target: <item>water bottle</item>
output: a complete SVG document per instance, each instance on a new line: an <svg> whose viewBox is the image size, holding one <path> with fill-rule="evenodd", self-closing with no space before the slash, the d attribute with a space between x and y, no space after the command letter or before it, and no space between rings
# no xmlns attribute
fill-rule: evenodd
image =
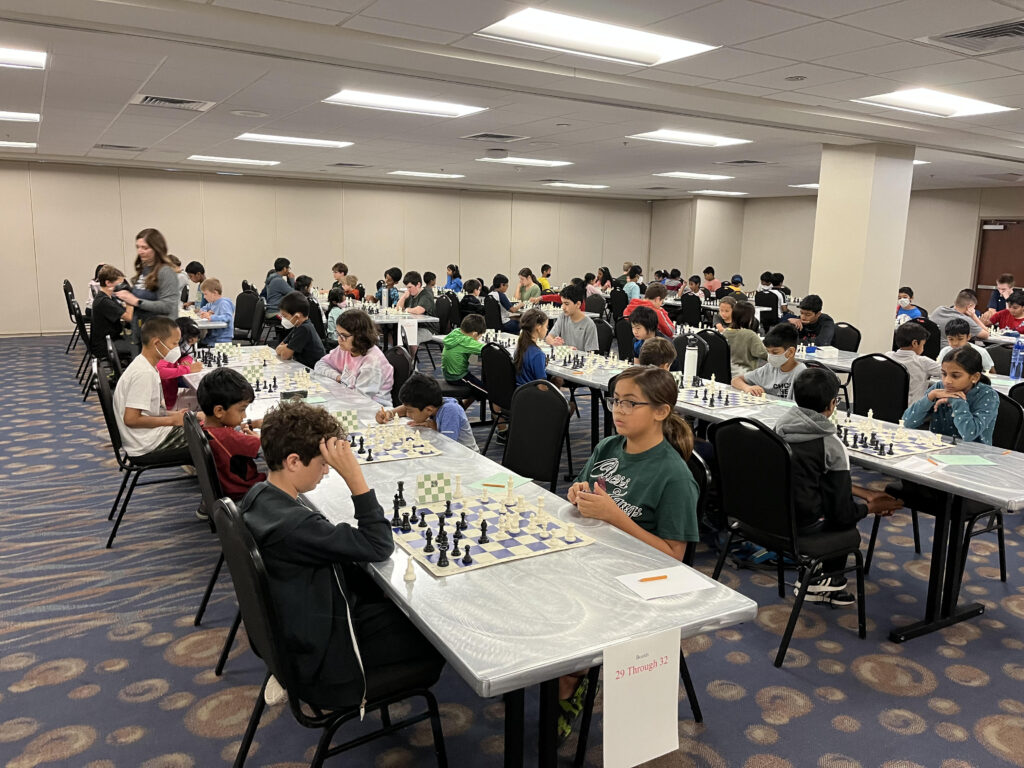
<svg viewBox="0 0 1024 768"><path fill-rule="evenodd" d="M698 350L696 338L691 335L688 339L684 355L682 377L683 382L691 379L697 375L698 359ZM1022 342L1022 349L1024 349L1024 342Z"/></svg>
<svg viewBox="0 0 1024 768"><path fill-rule="evenodd" d="M1024 367L1024 337L1018 337L1013 346L1010 369L1010 377L1015 380L1021 379Z"/></svg>

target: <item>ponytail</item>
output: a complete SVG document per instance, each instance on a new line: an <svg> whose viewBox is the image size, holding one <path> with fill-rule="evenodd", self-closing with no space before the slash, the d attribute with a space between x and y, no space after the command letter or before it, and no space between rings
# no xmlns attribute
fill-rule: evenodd
<svg viewBox="0 0 1024 768"><path fill-rule="evenodd" d="M514 359L514 363L517 373L521 372L525 355L529 348L537 345L533 337L534 329L543 322L546 328L548 320L547 315L541 310L534 308L524 312L520 318L520 334Z"/></svg>
<svg viewBox="0 0 1024 768"><path fill-rule="evenodd" d="M665 438L681 456L684 461L688 461L693 452L694 446L694 434L689 424L673 410L663 424L663 431Z"/></svg>

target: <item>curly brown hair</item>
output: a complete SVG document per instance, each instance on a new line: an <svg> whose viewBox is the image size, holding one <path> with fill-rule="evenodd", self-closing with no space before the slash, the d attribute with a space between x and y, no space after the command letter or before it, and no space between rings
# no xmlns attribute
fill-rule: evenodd
<svg viewBox="0 0 1024 768"><path fill-rule="evenodd" d="M376 325L365 311L357 309L351 309L340 314L336 321L337 327L352 334L352 351L358 356L365 355L371 348L375 346L378 338L378 330Z"/></svg>
<svg viewBox="0 0 1024 768"><path fill-rule="evenodd" d="M265 459L269 468L276 471L282 469L284 460L291 454L297 454L304 465L320 454L320 441L332 437L344 438L344 432L337 420L325 410L297 400L283 402L269 411L264 418L261 433L261 444Z"/></svg>

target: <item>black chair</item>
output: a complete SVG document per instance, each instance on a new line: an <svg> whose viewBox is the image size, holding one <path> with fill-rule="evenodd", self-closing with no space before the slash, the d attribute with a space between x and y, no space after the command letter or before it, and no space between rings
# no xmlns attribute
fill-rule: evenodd
<svg viewBox="0 0 1024 768"><path fill-rule="evenodd" d="M500 422L510 421L513 397L516 389L516 370L510 354L505 348L493 343L488 343L483 348L480 355L483 380L487 391L493 414L491 427L482 453L486 454L493 436ZM501 410L496 412L495 405Z"/></svg>
<svg viewBox="0 0 1024 768"><path fill-rule="evenodd" d="M95 368L91 365L95 358L92 352L91 332L76 300L70 299L72 310L78 334L84 345L83 356L76 373L79 381L82 385L83 403L87 398L95 379Z"/></svg>
<svg viewBox="0 0 1024 768"><path fill-rule="evenodd" d="M237 341L250 341L250 333L253 323L253 310L260 297L255 293L244 290L236 296L233 326L233 339Z"/></svg>
<svg viewBox="0 0 1024 768"><path fill-rule="evenodd" d="M993 362L996 374L1007 376L1010 374L1010 370L1012 354L1012 347L1007 345L999 344L994 344L986 347L986 348Z"/></svg>
<svg viewBox="0 0 1024 768"><path fill-rule="evenodd" d="M680 309L678 317L679 324L694 327L700 327L702 320L702 302L700 297L695 294L684 294L680 299Z"/></svg>
<svg viewBox="0 0 1024 768"><path fill-rule="evenodd" d="M264 328L267 322L266 315L266 306L265 299L257 295L256 301L252 310L252 318L247 336L250 345L253 346L258 344L262 336Z"/></svg>
<svg viewBox="0 0 1024 768"><path fill-rule="evenodd" d="M448 296L442 295L435 300L435 312L437 317L438 333L442 335L447 335L453 328L453 303ZM430 339L419 345L426 351L431 362L433 368L437 368L434 364L434 360L430 351L431 347L437 348L439 352L443 352L443 343Z"/></svg>
<svg viewBox="0 0 1024 768"><path fill-rule="evenodd" d="M924 326L929 333L929 337L925 343L923 354L932 359L937 359L940 352L944 344L944 336L942 331L938 328L937 324L925 316L914 320L911 322L917 322Z"/></svg>
<svg viewBox="0 0 1024 768"><path fill-rule="evenodd" d="M259 293L255 287L247 280L243 279L241 283L242 291L245 292L254 294L259 296Z"/></svg>
<svg viewBox="0 0 1024 768"><path fill-rule="evenodd" d="M616 322L623 317L623 313L629 302L629 300L625 292L622 288L616 287L611 290L609 298L609 304L613 322Z"/></svg>
<svg viewBox="0 0 1024 768"><path fill-rule="evenodd" d="M229 499L221 499L213 509L214 522L231 576L251 647L268 668L234 761L235 768L243 767L265 705L264 694L272 675L288 694L288 705L296 721L306 728L323 729L310 766L322 766L325 759L421 721L430 719L435 754L439 767L446 768L447 759L437 702L429 690L438 678L436 664L408 664L399 669L389 670L370 683L365 710L381 712L382 725L379 729L331 748L334 733L345 723L360 717L360 707L324 711L319 708L303 704L297 692L296 679L270 591L268 577L259 550L235 506ZM389 706L414 696L423 697L427 705L427 712L392 722Z"/></svg>
<svg viewBox="0 0 1024 768"><path fill-rule="evenodd" d="M698 332L697 336L707 344L708 352L703 361L698 367L699 376L704 379L710 379L713 374L717 382L728 385L731 381L731 354L728 342L722 333L708 328Z"/></svg>
<svg viewBox="0 0 1024 768"><path fill-rule="evenodd" d="M594 321L596 327L598 339L598 352L605 356L609 356L611 349L611 344L615 337L614 329L605 319L599 318Z"/></svg>
<svg viewBox="0 0 1024 768"><path fill-rule="evenodd" d="M109 335L105 337L107 357L107 362L113 374L113 380L115 385L123 373L123 369L120 357L111 337Z"/></svg>
<svg viewBox="0 0 1024 768"><path fill-rule="evenodd" d="M775 292L771 291L758 291L754 297L754 301L755 307L764 307L766 310L760 313L760 323L764 330L766 331L780 321L779 298Z"/></svg>
<svg viewBox="0 0 1024 768"><path fill-rule="evenodd" d="M856 572L858 609L858 632L860 639L866 636L863 558L859 549L860 535L855 527L847 530L804 535L798 535L792 488L792 455L789 447L773 430L746 418L735 418L709 426L709 435L718 459L716 468L722 508L729 521L729 533L718 557L713 576L717 580L731 545L737 537L758 544L776 553L779 596L785 597L784 556L788 555L798 566L800 586L774 662L776 668L782 665L810 584L813 579L844 575L852 570ZM834 571L818 571L825 559L848 557L851 553L856 564ZM762 489L772 487L772 493L766 495Z"/></svg>
<svg viewBox="0 0 1024 768"><path fill-rule="evenodd" d="M686 383L685 379L691 379L695 375L699 375L709 351L708 343L702 338L695 334L682 334L673 338L672 342L676 351L678 367L684 377L684 384ZM686 370L684 366L685 356L690 340L694 340L697 350L697 362L695 370Z"/></svg>
<svg viewBox="0 0 1024 768"><path fill-rule="evenodd" d="M393 370L393 384L391 392L392 403L395 408L402 404L398 395L402 386L412 374L414 370L413 360L407 349L401 346L397 345L392 347L385 353L385 357L392 366Z"/></svg>
<svg viewBox="0 0 1024 768"><path fill-rule="evenodd" d="M77 346L80 334L74 311L71 304L75 301L75 296L73 287L69 280L65 279L62 284L62 288L70 320L73 326L73 331L66 347L65 354L67 354Z"/></svg>
<svg viewBox="0 0 1024 768"><path fill-rule="evenodd" d="M322 309L318 300L311 296L307 297L308 307L308 316L313 325L315 331L321 342L325 341L327 337L324 316Z"/></svg>
<svg viewBox="0 0 1024 768"><path fill-rule="evenodd" d="M858 352L861 339L861 335L860 331L849 323L841 322L835 323L835 332L833 340L833 344L837 349L854 353Z"/></svg>
<svg viewBox="0 0 1024 768"><path fill-rule="evenodd" d="M856 399L853 404L853 413L865 417L871 409L875 418L886 422L897 423L901 418L908 405L909 381L909 373L902 364L882 354L875 353L858 357L851 363L850 381L856 394Z"/></svg>
<svg viewBox="0 0 1024 768"><path fill-rule="evenodd" d="M484 297L484 312L486 327L490 330L501 331L502 325L501 305L497 300L488 295Z"/></svg>
<svg viewBox="0 0 1024 768"><path fill-rule="evenodd" d="M554 493L558 480L563 442L567 451L569 475L572 475L572 461L568 427L570 415L567 400L551 382L537 380L518 387L511 398L511 415L509 419L509 429L501 463L506 469L539 482L548 481L550 490Z"/></svg>
<svg viewBox="0 0 1024 768"><path fill-rule="evenodd" d="M607 305L604 297L598 294L591 294L586 297L585 302L585 311L598 314L599 316L603 316Z"/></svg>
<svg viewBox="0 0 1024 768"><path fill-rule="evenodd" d="M186 285L182 287L180 295L180 300L182 304L188 302L189 298L189 287L190 286Z"/></svg>
<svg viewBox="0 0 1024 768"><path fill-rule="evenodd" d="M1019 404L1024 405L1024 382L1022 382L1012 386L1009 391L1009 397Z"/></svg>
<svg viewBox="0 0 1024 768"><path fill-rule="evenodd" d="M917 308L920 312L922 318L927 319L929 318L929 314L928 310L923 307L918 306Z"/></svg>
<svg viewBox="0 0 1024 768"><path fill-rule="evenodd" d="M143 472L156 469L180 469L182 462L179 457L171 460L162 459L159 455L155 454L134 458L128 455L124 448L115 416L113 400L106 366L95 365L95 378L98 396L116 462L123 476L120 487L107 519L115 521L106 543L106 548L110 548L116 535L136 486L147 486L192 479L187 475L181 475L159 479L139 484L139 479Z"/></svg>
<svg viewBox="0 0 1024 768"><path fill-rule="evenodd" d="M619 359L624 360L632 361L635 338L632 332L632 327L628 318L620 317L615 324L615 335Z"/></svg>

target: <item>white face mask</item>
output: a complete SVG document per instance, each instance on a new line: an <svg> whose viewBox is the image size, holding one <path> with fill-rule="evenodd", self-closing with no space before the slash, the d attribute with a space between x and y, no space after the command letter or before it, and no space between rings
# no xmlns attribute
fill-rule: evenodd
<svg viewBox="0 0 1024 768"><path fill-rule="evenodd" d="M790 359L784 354L773 354L769 353L767 356L767 360L768 364L776 368L780 368Z"/></svg>
<svg viewBox="0 0 1024 768"><path fill-rule="evenodd" d="M282 327L286 329L290 329L294 328L294 324L289 318L281 317L281 323Z"/></svg>
<svg viewBox="0 0 1024 768"><path fill-rule="evenodd" d="M172 364L177 362L181 356L181 350L179 346L175 345L167 350L166 354L164 354L163 359L167 362Z"/></svg>
<svg viewBox="0 0 1024 768"><path fill-rule="evenodd" d="M909 298L903 297L898 299L899 306L905 308L909 306L911 302Z"/></svg>

